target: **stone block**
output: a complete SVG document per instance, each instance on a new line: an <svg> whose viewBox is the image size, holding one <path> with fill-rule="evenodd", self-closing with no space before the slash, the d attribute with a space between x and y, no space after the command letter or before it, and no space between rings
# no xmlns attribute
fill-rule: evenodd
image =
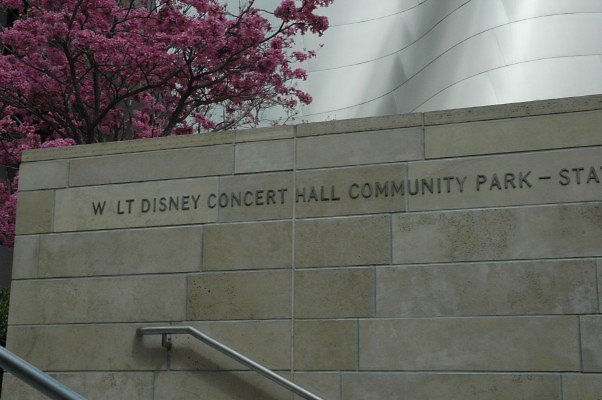
<svg viewBox="0 0 602 400"><path fill-rule="evenodd" d="M249 142L274 140L281 139L294 139L296 126L292 125L281 125L277 126L236 130L235 139L236 144Z"/></svg>
<svg viewBox="0 0 602 400"><path fill-rule="evenodd" d="M285 219L292 218L293 212L293 202L294 181L292 172L278 172L274 173L241 175L220 178L219 191L219 196L209 199L210 206L214 206L213 210L219 210L219 222Z"/></svg>
<svg viewBox="0 0 602 400"><path fill-rule="evenodd" d="M414 160L423 159L422 132L422 127L360 132L302 138L297 140L296 159L298 169L344 166Z"/></svg>
<svg viewBox="0 0 602 400"><path fill-rule="evenodd" d="M278 268L290 268L292 261L292 221L278 221L276 222L232 224L211 225L204 228L203 251L203 271L215 270L257 269Z"/></svg>
<svg viewBox="0 0 602 400"><path fill-rule="evenodd" d="M291 369L291 336L292 323L286 319L279 321L255 321L201 322L184 323L193 327L270 369L283 370ZM246 367L197 340L187 335L172 335L173 346L170 352L170 370L248 370Z"/></svg>
<svg viewBox="0 0 602 400"><path fill-rule="evenodd" d="M41 191L26 191L19 194L16 217L16 234L19 235L51 232L52 227L53 213L55 197L55 192L52 190L45 190Z"/></svg>
<svg viewBox="0 0 602 400"><path fill-rule="evenodd" d="M583 371L588 372L602 372L602 316L598 315L594 315L590 316L580 316L581 332L581 341L583 365Z"/></svg>
<svg viewBox="0 0 602 400"><path fill-rule="evenodd" d="M343 400L380 400L405 398L415 400L430 400L434 399L457 400L529 400L534 399L561 400L559 377L554 375L534 374L439 374L417 373L406 374L394 373L358 373L360 374L348 373L342 375Z"/></svg>
<svg viewBox="0 0 602 400"><path fill-rule="evenodd" d="M602 391L602 375L598 374L567 374L562 376L562 388L563 400L600 400Z"/></svg>
<svg viewBox="0 0 602 400"><path fill-rule="evenodd" d="M11 291L11 311L8 322L13 325L24 324L90 323L121 322L178 321L185 319L186 294L185 279L184 275L162 276L149 276L71 279L55 279L14 281Z"/></svg>
<svg viewBox="0 0 602 400"><path fill-rule="evenodd" d="M15 239L15 243L13 255L12 270L12 279L26 279L38 277L39 235L33 235L31 236L17 236Z"/></svg>
<svg viewBox="0 0 602 400"><path fill-rule="evenodd" d="M393 165L355 167L319 170L299 171L296 175L295 210L297 218L310 217L395 212L405 211L406 203L401 186L406 176L406 166L401 164Z"/></svg>
<svg viewBox="0 0 602 400"><path fill-rule="evenodd" d="M420 370L441 371L577 371L580 367L578 322L576 317L568 316L557 317L511 317L479 318L413 319L385 320L359 320L360 370L387 370L412 371Z"/></svg>
<svg viewBox="0 0 602 400"><path fill-rule="evenodd" d="M39 276L46 277L113 275L157 273L167 273L199 271L201 262L202 227L177 227L175 228L163 228L124 230L82 233L43 235L40 240L40 259Z"/></svg>
<svg viewBox="0 0 602 400"><path fill-rule="evenodd" d="M422 126L422 113L414 113L412 114L407 114L373 117L338 120L303 124L297 125L297 136L299 137L363 131L374 131L408 127Z"/></svg>
<svg viewBox="0 0 602 400"><path fill-rule="evenodd" d="M77 186L132 182L166 179L192 178L215 175L232 174L234 167L234 154L232 145L197 147L182 149L175 149L119 155L111 155L70 160L69 181L70 186Z"/></svg>
<svg viewBox="0 0 602 400"><path fill-rule="evenodd" d="M7 347L11 351L37 367L45 371L80 371L154 371L166 369L167 365L167 353L161 346L161 336L150 336L140 337L136 336L136 329L150 324L70 324L51 326L9 326Z"/></svg>
<svg viewBox="0 0 602 400"><path fill-rule="evenodd" d="M297 320L294 325L294 369L301 371L355 370L358 366L357 337L357 322L350 320Z"/></svg>
<svg viewBox="0 0 602 400"><path fill-rule="evenodd" d="M188 276L188 320L218 320L291 318L291 305L292 279L291 272L286 270L278 270L276 271L255 271L216 273L205 273Z"/></svg>
<svg viewBox="0 0 602 400"><path fill-rule="evenodd" d="M464 123L432 126L425 126L425 144L426 158L436 158L461 156L559 148L602 145L602 138L600 127L602 120L602 110L577 113L571 113Z"/></svg>
<svg viewBox="0 0 602 400"><path fill-rule="evenodd" d="M477 157L409 163L409 178L404 188L409 202L409 210L415 211L462 208L591 201L602 200L602 162L602 147L482 157Z"/></svg>
<svg viewBox="0 0 602 400"><path fill-rule="evenodd" d="M56 160L54 161L49 161L29 163L22 163L19 168L19 191L46 189L59 188L65 188L68 184L68 160Z"/></svg>
<svg viewBox="0 0 602 400"><path fill-rule="evenodd" d="M229 400L233 399L242 400L290 400L291 396L289 391L273 382L253 372L161 372L156 375L155 384L155 399L184 400ZM281 375L288 376L286 372Z"/></svg>
<svg viewBox="0 0 602 400"><path fill-rule="evenodd" d="M340 377L338 373L321 373L295 373L293 377L293 381L305 389L325 399L332 400L340 400ZM292 398L295 400L303 400L301 396L296 395Z"/></svg>
<svg viewBox="0 0 602 400"><path fill-rule="evenodd" d="M217 132L207 133L200 135L187 135L171 137L155 138L151 140L131 140L115 142L108 142L84 145L38 149L25 151L23 154L23 161L27 162L68 158L72 158L119 154L135 153L139 152L183 148L207 146L233 143L234 132Z"/></svg>
<svg viewBox="0 0 602 400"><path fill-rule="evenodd" d="M338 219L300 220L296 222L295 240L296 242L295 255L296 268L333 266L369 265L376 264L389 264L391 259L390 242L390 218L386 216L376 216L372 217L365 217Z"/></svg>
<svg viewBox="0 0 602 400"><path fill-rule="evenodd" d="M119 400L153 400L153 374L149 372L89 372L87 373L52 373L52 377L58 380L89 400L102 400L106 399ZM36 390L9 374L5 374L3 384L3 397L12 400L47 400L48 398Z"/></svg>
<svg viewBox="0 0 602 400"><path fill-rule="evenodd" d="M470 264L438 265L376 268L376 308L378 317L408 317L431 316L555 314L585 314L597 312L597 298L595 272L595 263L591 260L572 260L568 261L546 261Z"/></svg>
<svg viewBox="0 0 602 400"><path fill-rule="evenodd" d="M295 272L295 318L326 318L371 317L374 313L374 280L372 268L357 268L347 269L333 269L303 270Z"/></svg>
<svg viewBox="0 0 602 400"><path fill-rule="evenodd" d="M55 232L154 226L191 224L217 221L217 208L212 209L207 206L208 196L217 193L218 178L199 178L164 181L88 187L64 189L57 191L57 205L55 209Z"/></svg>
<svg viewBox="0 0 602 400"><path fill-rule="evenodd" d="M244 173L285 170L292 170L294 162L294 148L293 139L281 140L241 143L236 145L235 158L235 173Z"/></svg>
<svg viewBox="0 0 602 400"><path fill-rule="evenodd" d="M393 216L393 264L441 262L582 257L598 257L602 252L599 239L602 235L602 203L586 203L582 204L515 208L508 208L411 214L400 214Z"/></svg>

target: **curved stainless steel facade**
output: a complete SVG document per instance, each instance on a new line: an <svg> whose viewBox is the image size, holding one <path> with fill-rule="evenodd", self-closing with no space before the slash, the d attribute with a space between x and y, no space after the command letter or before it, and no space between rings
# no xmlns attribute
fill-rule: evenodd
<svg viewBox="0 0 602 400"><path fill-rule="evenodd" d="M312 94L314 102L302 109L302 120L313 121L384 115L564 97L602 93L602 0L336 0L327 11L332 26L322 38L307 36L303 38L304 47L315 48L322 44L317 57L308 63L309 79L301 86Z"/></svg>

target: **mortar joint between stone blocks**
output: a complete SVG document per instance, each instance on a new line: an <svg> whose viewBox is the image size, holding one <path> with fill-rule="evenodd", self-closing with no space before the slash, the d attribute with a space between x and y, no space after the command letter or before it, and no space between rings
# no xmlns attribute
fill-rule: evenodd
<svg viewBox="0 0 602 400"><path fill-rule="evenodd" d="M393 265L393 214L389 214L388 218L389 226L389 242L390 246L389 251L389 257L390 257L389 261L389 265ZM376 271L376 266L375 269ZM375 294L376 296L376 291Z"/></svg>
<svg viewBox="0 0 602 400"><path fill-rule="evenodd" d="M579 362L580 368L579 372L582 373L584 372L583 357L583 348L582 337L581 326L582 316L577 315L577 320L578 345L579 353Z"/></svg>
<svg viewBox="0 0 602 400"><path fill-rule="evenodd" d="M372 297L373 306L372 309L372 317L376 318L377 316L377 281L376 283L377 275L376 266L372 266L372 292L373 290Z"/></svg>
<svg viewBox="0 0 602 400"><path fill-rule="evenodd" d="M409 197L411 197L407 194L404 194L403 199L404 199L405 209L405 213L410 212L409 201L410 200ZM405 181L408 182L409 180L409 174L410 166L410 162L405 162Z"/></svg>
<svg viewBox="0 0 602 400"><path fill-rule="evenodd" d="M423 160L426 160L426 136L425 129L426 131L425 124L425 115L424 113L420 113L421 117L421 138L422 154Z"/></svg>
<svg viewBox="0 0 602 400"><path fill-rule="evenodd" d="M55 232L54 226L55 224L55 216L57 200L57 190L53 190L53 198L51 214L50 223L50 232L48 233L52 233Z"/></svg>
<svg viewBox="0 0 602 400"><path fill-rule="evenodd" d="M40 253L41 239L41 235L36 235L37 244L36 245L35 252L35 256L34 258L36 263L35 270L35 278L40 278Z"/></svg>
<svg viewBox="0 0 602 400"><path fill-rule="evenodd" d="M189 320L188 300L189 294L190 296L189 287L189 278L188 274L185 274L184 281L184 288L185 292L184 301L184 317Z"/></svg>
<svg viewBox="0 0 602 400"><path fill-rule="evenodd" d="M295 258L296 246L295 234L296 230L296 203L293 199L292 204L291 231L292 229L291 240L291 311L291 337L290 360L290 365L291 377L294 373L295 359L294 349L295 351L295 286L296 264ZM296 193L297 185L297 145L298 141L297 134L298 130L295 124L293 134L293 193Z"/></svg>
<svg viewBox="0 0 602 400"><path fill-rule="evenodd" d="M71 169L71 160L69 159L67 159L67 179L66 186L67 188L71 187L70 183Z"/></svg>
<svg viewBox="0 0 602 400"><path fill-rule="evenodd" d="M360 323L359 319L357 320L356 321L356 359L357 365L356 363L356 368L359 373L360 369Z"/></svg>
<svg viewBox="0 0 602 400"><path fill-rule="evenodd" d="M595 267L594 271L595 275L595 283L597 298L597 309L599 314L601 313L600 304L601 301L600 296L600 287L599 276L598 276L601 271L600 270L602 267L602 263L601 259L597 259L596 261L595 259Z"/></svg>

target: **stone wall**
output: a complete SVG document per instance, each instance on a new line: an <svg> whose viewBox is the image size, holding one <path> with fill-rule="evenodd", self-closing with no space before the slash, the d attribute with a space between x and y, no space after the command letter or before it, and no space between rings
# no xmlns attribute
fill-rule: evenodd
<svg viewBox="0 0 602 400"><path fill-rule="evenodd" d="M171 351L161 348L160 337L135 337L136 327L160 324L182 324L194 326L315 391L328 400L413 399L535 399L594 400L602 393L602 326L599 297L602 266L602 96L481 108L330 122L247 131L42 150L26 153L22 172L8 342L9 348L93 399L163 400L168 399L292 399L289 393L188 337L173 337ZM10 377L2 392L10 400L41 399Z"/></svg>

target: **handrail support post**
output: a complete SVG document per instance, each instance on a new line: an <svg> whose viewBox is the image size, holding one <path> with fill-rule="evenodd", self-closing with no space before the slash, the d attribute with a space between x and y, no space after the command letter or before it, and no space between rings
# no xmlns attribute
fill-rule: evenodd
<svg viewBox="0 0 602 400"><path fill-rule="evenodd" d="M164 348L169 351L172 347L171 337L168 337L168 334L164 333L160 336L162 336L161 344L163 348Z"/></svg>
<svg viewBox="0 0 602 400"><path fill-rule="evenodd" d="M322 398L287 379L279 375L273 371L259 364L200 331L190 326L152 326L137 329L137 336L150 335L162 335L162 346L168 349L171 348L171 337L166 335L181 335L185 334L193 337L207 345L237 361L252 370L282 386L303 398L309 400L323 400Z"/></svg>

